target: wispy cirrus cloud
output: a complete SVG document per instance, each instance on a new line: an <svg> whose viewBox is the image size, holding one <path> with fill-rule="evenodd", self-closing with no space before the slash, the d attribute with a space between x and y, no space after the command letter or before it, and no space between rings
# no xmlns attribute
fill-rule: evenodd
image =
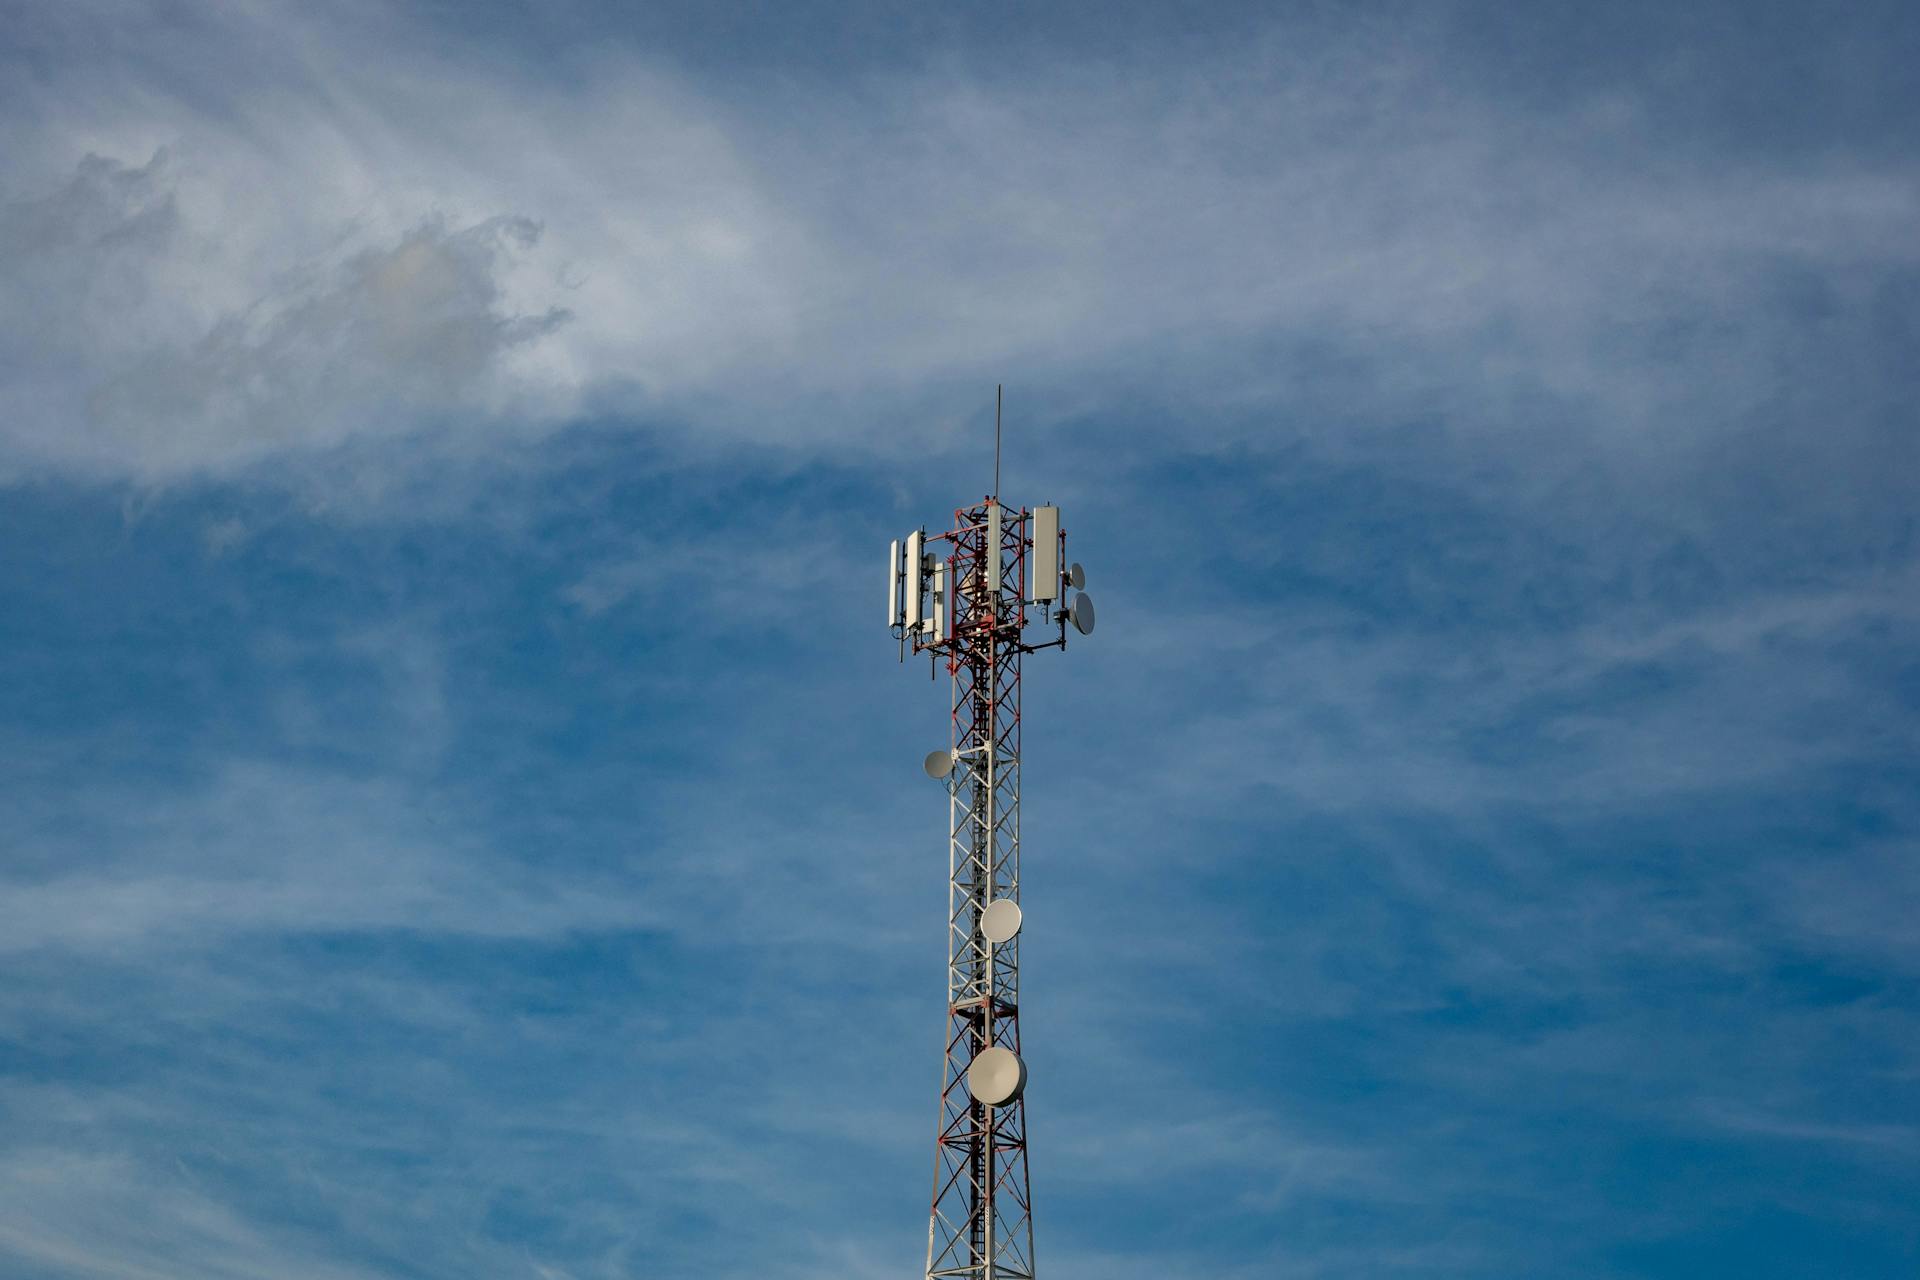
<svg viewBox="0 0 1920 1280"><path fill-rule="evenodd" d="M1259 401L1347 415L1440 413L1521 431L1598 430L1647 448L1649 431L1724 431L1790 392L1796 367L1782 281L1841 318L1874 306L1882 272L1911 270L1920 173L1883 153L1713 157L1662 135L1653 100L1627 83L1523 118L1444 63L1425 23L1268 29L1236 49L1207 46L1138 80L1128 68L1067 60L1042 82L990 82L939 60L752 93L714 89L636 51L613 48L565 84L507 76L389 13L354 22L269 8L210 18L210 46L167 33L109 73L80 54L64 79L22 99L21 121L59 121L10 172L9 241L28 270L5 304L10 346L37 372L12 386L14 458L117 475L170 476L465 416L468 433L549 428L586 413L677 419L726 438L901 448L897 417L928 414L925 387L1016 376L1047 418L1094 405L1068 382L1097 372L1218 409ZM228 45L284 24L299 37L214 97L187 91L196 67ZM941 441L954 424L935 412L917 441ZM267 77L289 77L301 92L269 92ZM1836 378L1830 394L1874 395ZM50 304L65 323L28 322Z"/></svg>

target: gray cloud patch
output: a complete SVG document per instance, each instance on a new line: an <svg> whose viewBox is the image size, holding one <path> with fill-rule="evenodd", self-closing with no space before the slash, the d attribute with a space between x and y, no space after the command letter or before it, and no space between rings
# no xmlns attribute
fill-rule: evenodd
<svg viewBox="0 0 1920 1280"><path fill-rule="evenodd" d="M155 268L178 238L178 206L162 181L168 158L161 152L138 169L90 154L61 188L43 197L0 205L0 374L0 434L11 451L39 459L64 453L84 428L76 416L75 392L89 371L126 350L131 332L146 329L153 302Z"/></svg>
<svg viewBox="0 0 1920 1280"><path fill-rule="evenodd" d="M10 206L0 217L0 241L18 266L5 286L6 329L0 333L12 409L8 443L17 453L114 471L163 474L236 465L281 448L327 446L361 434L390 432L460 409L482 409L498 394L497 364L505 353L556 331L570 316L558 307L530 316L505 310L497 277L507 258L536 244L541 227L527 218L496 217L463 227L432 217L389 244L357 250L336 263L305 264L280 275L252 304L198 326L191 273L200 245L180 214L164 152L138 169L90 155L65 187L51 196Z"/></svg>
<svg viewBox="0 0 1920 1280"><path fill-rule="evenodd" d="M180 358L158 352L106 384L94 399L95 418L113 436L131 436L161 425L187 456L200 453L198 435L210 432L249 453L294 443L330 441L484 397L495 361L504 351L552 332L568 319L558 308L537 316L502 315L494 274L500 254L537 241L539 228L526 219L498 218L456 231L437 221L420 226L391 248L359 252L316 287L264 300L248 314L225 318Z"/></svg>
<svg viewBox="0 0 1920 1280"><path fill-rule="evenodd" d="M51 195L0 207L0 241L6 248L11 270L3 279L10 305L31 312L38 323L19 326L23 336L48 333L48 322L103 321L146 303L145 268L154 255L165 251L176 238L179 220L176 204L164 181L168 155L163 150L137 169L97 155L88 155L79 164L71 180Z"/></svg>

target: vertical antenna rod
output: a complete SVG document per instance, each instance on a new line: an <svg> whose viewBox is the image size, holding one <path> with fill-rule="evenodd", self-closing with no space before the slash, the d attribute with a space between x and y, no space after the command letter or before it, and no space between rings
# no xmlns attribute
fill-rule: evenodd
<svg viewBox="0 0 1920 1280"><path fill-rule="evenodd" d="M1001 449L1001 416L1003 384L996 384L995 454L993 495L997 498L1000 491Z"/></svg>

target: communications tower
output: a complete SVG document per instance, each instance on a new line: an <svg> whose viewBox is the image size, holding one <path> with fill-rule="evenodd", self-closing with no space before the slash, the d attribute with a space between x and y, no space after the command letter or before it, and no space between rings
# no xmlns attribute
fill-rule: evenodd
<svg viewBox="0 0 1920 1280"><path fill-rule="evenodd" d="M947 1018L926 1268L927 1280L1033 1280L1034 1264L1019 1017L1021 662L1025 654L1066 646L1069 624L1083 636L1093 630L1094 612L1079 564L1064 567L1065 538L1058 507L1014 508L992 494L955 512L952 530L931 535L921 528L891 545L887 620L905 655L927 653L936 671L943 660L951 680L951 745L926 757L925 772L944 783L949 797L949 865Z"/></svg>

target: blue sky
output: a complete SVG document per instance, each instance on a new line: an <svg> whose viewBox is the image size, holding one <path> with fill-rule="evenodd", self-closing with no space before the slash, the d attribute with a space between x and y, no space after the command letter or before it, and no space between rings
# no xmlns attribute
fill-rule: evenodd
<svg viewBox="0 0 1920 1280"><path fill-rule="evenodd" d="M910 1276L923 1251L941 1031L944 803L917 763L943 737L942 696L877 627L880 549L987 487L994 384L1008 386L1006 497L1060 503L1102 614L1098 636L1028 668L1025 991L1038 1260L1049 1277L1906 1277L1920 1272L1920 530L1920 143L1920 23L1904 5L783 6L62 2L0 10L0 1274L14 1280Z"/></svg>

